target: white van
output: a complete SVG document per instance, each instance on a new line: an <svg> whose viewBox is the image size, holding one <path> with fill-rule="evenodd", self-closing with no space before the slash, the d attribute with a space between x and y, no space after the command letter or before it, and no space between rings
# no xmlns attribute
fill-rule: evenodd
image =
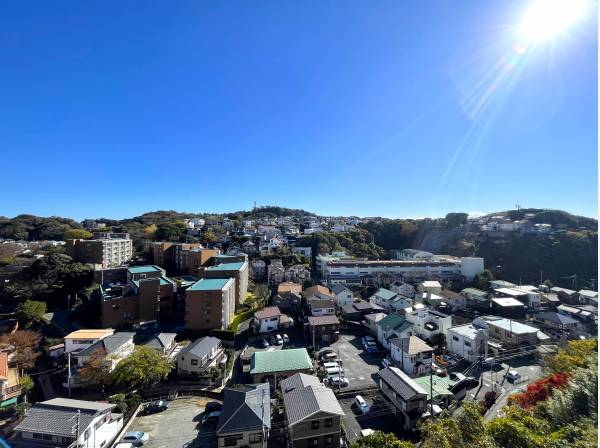
<svg viewBox="0 0 600 448"><path fill-rule="evenodd" d="M521 377L520 373L515 370L509 370L506 376L506 378L508 381L513 383L521 379Z"/></svg>

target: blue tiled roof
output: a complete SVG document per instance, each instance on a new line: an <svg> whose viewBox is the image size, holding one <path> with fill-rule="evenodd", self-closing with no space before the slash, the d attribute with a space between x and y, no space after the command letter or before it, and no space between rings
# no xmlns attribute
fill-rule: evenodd
<svg viewBox="0 0 600 448"><path fill-rule="evenodd" d="M160 268L156 266L152 265L147 265L143 266L135 266L128 268L129 272L134 274L147 273L160 271Z"/></svg>
<svg viewBox="0 0 600 448"><path fill-rule="evenodd" d="M227 270L240 270L245 262L236 262L234 263L225 263L218 265L209 267L206 269L212 271Z"/></svg>

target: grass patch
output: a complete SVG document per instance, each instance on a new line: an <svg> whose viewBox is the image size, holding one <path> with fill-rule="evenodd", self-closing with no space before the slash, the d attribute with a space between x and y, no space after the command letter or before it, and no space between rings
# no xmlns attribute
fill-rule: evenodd
<svg viewBox="0 0 600 448"><path fill-rule="evenodd" d="M238 327L241 322L243 322L253 316L255 311L253 308L250 308L235 315L230 327L230 330L236 333Z"/></svg>

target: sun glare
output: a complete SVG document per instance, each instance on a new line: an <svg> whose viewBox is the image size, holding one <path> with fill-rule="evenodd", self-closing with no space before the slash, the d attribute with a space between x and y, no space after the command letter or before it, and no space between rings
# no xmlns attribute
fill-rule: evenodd
<svg viewBox="0 0 600 448"><path fill-rule="evenodd" d="M519 28L519 33L521 38L528 42L553 39L564 33L576 22L583 16L587 7L588 0L535 0L533 4L526 10Z"/></svg>

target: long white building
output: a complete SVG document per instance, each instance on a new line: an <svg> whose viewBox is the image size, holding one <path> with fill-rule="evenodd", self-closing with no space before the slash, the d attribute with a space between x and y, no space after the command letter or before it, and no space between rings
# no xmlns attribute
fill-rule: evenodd
<svg viewBox="0 0 600 448"><path fill-rule="evenodd" d="M484 270L484 259L479 257L457 257L434 255L431 259L419 260L371 260L348 257L344 254L334 254L332 255L320 255L316 257L317 269L326 283L330 285L341 283L355 285L362 284L365 277L380 274L387 274L398 275L415 282L430 279L438 279L443 280L464 277L468 282Z"/></svg>

